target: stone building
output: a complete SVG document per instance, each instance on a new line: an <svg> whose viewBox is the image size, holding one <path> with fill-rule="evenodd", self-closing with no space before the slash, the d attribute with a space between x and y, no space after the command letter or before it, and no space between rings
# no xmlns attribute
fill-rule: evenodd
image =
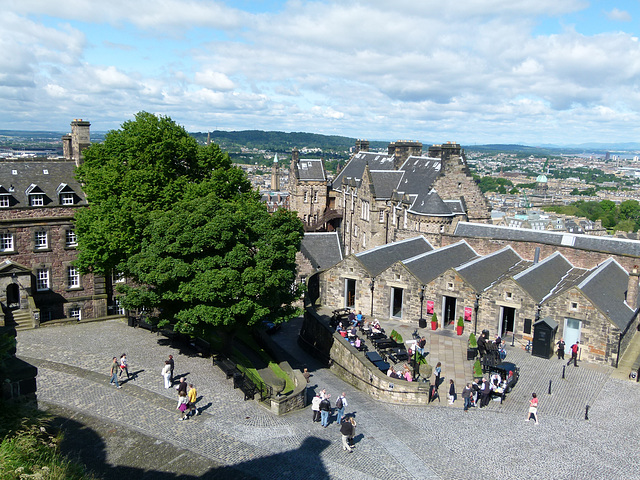
<svg viewBox="0 0 640 480"><path fill-rule="evenodd" d="M72 133L63 137L64 159L3 159L0 163L0 299L5 321L24 327L38 326L42 322L63 318L79 320L107 316L108 286L102 276L81 275L74 265L77 241L72 220L77 209L86 207L87 201L80 185L75 179L75 169L82 161L82 150L89 145L89 121L75 120L71 123Z"/></svg>

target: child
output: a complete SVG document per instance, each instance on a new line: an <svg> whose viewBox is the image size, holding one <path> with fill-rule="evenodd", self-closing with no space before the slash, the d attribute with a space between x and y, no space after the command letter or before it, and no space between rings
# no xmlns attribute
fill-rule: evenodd
<svg viewBox="0 0 640 480"><path fill-rule="evenodd" d="M185 420L185 417L187 409L187 404L188 402L186 392L180 390L179 394L178 403L176 409L178 409L181 413L180 421Z"/></svg>

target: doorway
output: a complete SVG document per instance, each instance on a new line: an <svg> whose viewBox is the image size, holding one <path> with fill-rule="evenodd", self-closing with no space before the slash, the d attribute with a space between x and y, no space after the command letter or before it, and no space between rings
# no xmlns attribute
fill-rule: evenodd
<svg viewBox="0 0 640 480"><path fill-rule="evenodd" d="M403 290L404 289L400 288L392 287L391 292L391 317L400 319L402 316Z"/></svg>
<svg viewBox="0 0 640 480"><path fill-rule="evenodd" d="M456 297L444 296L443 305L443 320L442 325L446 326L450 324L454 324L455 320L456 310L456 301L457 301Z"/></svg>
<svg viewBox="0 0 640 480"><path fill-rule="evenodd" d="M515 312L515 308L511 307L501 306L500 331L501 338L506 336L507 332L514 332Z"/></svg>
<svg viewBox="0 0 640 480"><path fill-rule="evenodd" d="M581 321L571 318L565 318L563 333L562 337L564 338L565 344L569 347L576 343L578 341L580 341L581 327Z"/></svg>
<svg viewBox="0 0 640 480"><path fill-rule="evenodd" d="M7 307L11 310L15 310L20 308L20 299L19 286L15 283L11 283L7 286L6 293L7 303Z"/></svg>
<svg viewBox="0 0 640 480"><path fill-rule="evenodd" d="M345 307L351 309L355 308L356 283L356 279L345 279Z"/></svg>

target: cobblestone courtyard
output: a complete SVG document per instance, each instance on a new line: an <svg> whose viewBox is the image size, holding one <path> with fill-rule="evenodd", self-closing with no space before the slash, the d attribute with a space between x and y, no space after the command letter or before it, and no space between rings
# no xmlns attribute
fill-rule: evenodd
<svg viewBox="0 0 640 480"><path fill-rule="evenodd" d="M521 380L503 405L494 402L487 408L463 413L460 400L451 408L445 400L423 408L382 404L347 385L300 350L295 341L300 322L287 323L273 338L312 372L311 388L326 388L334 401L342 390L347 392L349 413L354 413L358 422L355 453L343 452L338 428L333 422L327 429L311 422L310 408L278 418L252 401L245 401L219 369L212 367L211 360L183 354L169 346L165 338L115 321L19 331L17 355L39 367L38 398L42 406L70 419L80 432L85 422L96 440L94 456L109 468L113 478L177 478L172 472L185 474L179 478L341 479L379 478L390 479L510 479L533 478L576 479L640 479L634 460L640 439L640 421L635 409L640 399L640 384L610 378L613 369L582 364L580 368L568 367L566 380L561 379L562 361L533 358L520 349L508 347L509 360L521 366ZM176 359L176 375L184 375L197 386L204 414L185 422L178 422L175 390L164 390L160 370L170 352ZM108 372L111 358L127 352L131 372L137 372L136 379L125 383L119 391L109 385ZM531 391L538 391L540 425L524 422ZM443 374L447 382L454 375L460 392L460 370L444 364ZM584 420L585 405L590 404L589 421ZM552 395L548 394L549 379L552 383Z"/></svg>

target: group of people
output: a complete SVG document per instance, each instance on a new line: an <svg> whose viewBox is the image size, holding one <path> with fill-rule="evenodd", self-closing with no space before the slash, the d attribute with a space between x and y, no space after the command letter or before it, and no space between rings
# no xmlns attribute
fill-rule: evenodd
<svg viewBox="0 0 640 480"><path fill-rule="evenodd" d="M571 347L571 357L566 365L569 366L573 362L575 367L578 367L577 362L578 358L579 346L579 341L576 341ZM557 355L558 359L564 360L566 342L565 344L563 337L561 339L557 344Z"/></svg>
<svg viewBox="0 0 640 480"><path fill-rule="evenodd" d="M482 408L488 405L494 392L497 394L502 395L506 388L506 380L503 380L499 373L493 373L488 380L484 377L479 381L475 379L471 383L467 383L463 390L461 395L464 401L464 411L468 411L472 407L477 407Z"/></svg>
<svg viewBox="0 0 640 480"><path fill-rule="evenodd" d="M119 383L119 377L121 377L123 373L126 373L127 379L128 381L131 378L128 370L128 362L127 357L125 352L118 358L114 356L111 363L110 370L110 384L115 386L117 388L121 388L121 385Z"/></svg>
<svg viewBox="0 0 640 480"><path fill-rule="evenodd" d="M344 451L352 452L354 447L353 442L356 424L355 419L352 415L345 415L345 410L348 405L345 392L342 392L340 396L336 399L335 407L336 417L336 424L340 426L340 431L342 435L342 443ZM312 421L316 422L320 421L322 427L327 428L330 422L330 418L333 411L330 399L331 395L324 389L315 394L311 402L312 414Z"/></svg>
<svg viewBox="0 0 640 480"><path fill-rule="evenodd" d="M200 409L196 408L197 396L197 391L193 384L187 384L185 377L181 377L179 382L176 387L178 394L178 402L176 408L180 412L180 416L179 420L185 420L196 415L200 415Z"/></svg>
<svg viewBox="0 0 640 480"><path fill-rule="evenodd" d="M387 371L387 376L391 378L405 380L409 382L413 382L413 379L410 368L407 364L403 364L402 370L398 370L394 369L391 365Z"/></svg>

